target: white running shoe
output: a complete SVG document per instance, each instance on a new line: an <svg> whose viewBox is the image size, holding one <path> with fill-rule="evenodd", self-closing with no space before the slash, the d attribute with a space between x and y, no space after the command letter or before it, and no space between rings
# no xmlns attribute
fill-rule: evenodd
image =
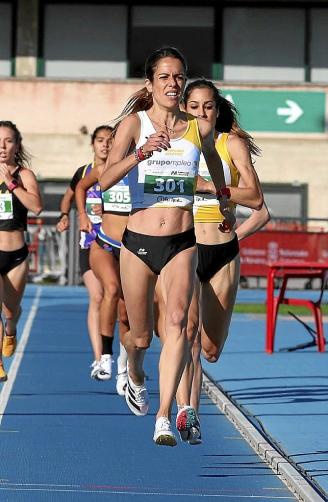
<svg viewBox="0 0 328 502"><path fill-rule="evenodd" d="M95 360L91 365L90 367L91 369L90 377L92 378L96 378L96 376L99 370L100 361Z"/></svg>
<svg viewBox="0 0 328 502"><path fill-rule="evenodd" d="M176 426L178 431L180 435L181 441L186 442L188 441L190 445L196 445L202 443L200 423L195 409L190 406L185 406L179 410L176 419Z"/></svg>
<svg viewBox="0 0 328 502"><path fill-rule="evenodd" d="M127 375L127 371L125 369L125 371L118 373L116 377L116 390L118 395L123 396L125 395L125 391L127 384L128 379Z"/></svg>
<svg viewBox="0 0 328 502"><path fill-rule="evenodd" d="M147 414L149 409L149 398L147 390L144 384L142 385L138 385L134 384L127 373L127 383L125 391L125 396L126 402L129 408L135 415L139 416L143 416Z"/></svg>
<svg viewBox="0 0 328 502"><path fill-rule="evenodd" d="M159 417L156 421L154 434L153 439L156 444L161 445L168 446L172 446L172 447L177 445L177 441L175 436L171 429L171 424L167 417Z"/></svg>
<svg viewBox="0 0 328 502"><path fill-rule="evenodd" d="M100 380L105 381L110 379L112 375L112 356L109 354L105 354L103 355L102 355L100 360L98 363L97 371L95 367L95 369L93 378Z"/></svg>

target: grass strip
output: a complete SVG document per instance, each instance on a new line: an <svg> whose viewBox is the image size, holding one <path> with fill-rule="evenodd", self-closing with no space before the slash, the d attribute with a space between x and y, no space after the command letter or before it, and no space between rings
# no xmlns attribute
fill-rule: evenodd
<svg viewBox="0 0 328 502"><path fill-rule="evenodd" d="M245 314L249 313L258 314L266 314L266 304L248 303L236 303L234 309L234 313L241 313ZM297 315L305 315L312 316L312 312L307 308L302 306L284 305L279 306L279 315L289 315L288 313L289 311ZM322 304L321 309L323 315L328 315L328 304Z"/></svg>

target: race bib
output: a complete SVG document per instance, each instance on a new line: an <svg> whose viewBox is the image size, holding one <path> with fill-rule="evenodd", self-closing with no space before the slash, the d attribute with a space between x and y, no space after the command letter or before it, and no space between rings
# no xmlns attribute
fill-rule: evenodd
<svg viewBox="0 0 328 502"><path fill-rule="evenodd" d="M6 220L13 219L13 205L12 194L10 193L6 193L4 194L0 194L0 220Z"/></svg>
<svg viewBox="0 0 328 502"><path fill-rule="evenodd" d="M94 214L92 205L99 205L103 204L101 198L97 197L87 197L86 202L86 211L90 219L90 220L93 224L97 224L101 222L102 220L101 216Z"/></svg>
<svg viewBox="0 0 328 502"><path fill-rule="evenodd" d="M115 185L107 191L103 192L102 196L103 200L103 206L105 211L112 211L128 213L131 211L131 200L130 195L129 186L122 183Z"/></svg>
<svg viewBox="0 0 328 502"><path fill-rule="evenodd" d="M152 196L153 201L156 203L162 203L175 205L177 206L186 204L186 202L192 202L192 198L194 193L194 177L162 176L151 175L145 174L144 189L145 196Z"/></svg>
<svg viewBox="0 0 328 502"><path fill-rule="evenodd" d="M194 197L194 204L195 206L212 205L219 205L219 202L215 194L205 193L196 193Z"/></svg>

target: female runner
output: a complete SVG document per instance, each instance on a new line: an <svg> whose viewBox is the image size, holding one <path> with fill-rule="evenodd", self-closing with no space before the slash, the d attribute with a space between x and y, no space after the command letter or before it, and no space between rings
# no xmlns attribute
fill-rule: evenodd
<svg viewBox="0 0 328 502"><path fill-rule="evenodd" d="M96 236L97 231L100 228L102 215L101 198L99 183L95 183L88 192L86 206L90 219L92 223L89 231L80 233L79 263L81 276L89 294L89 303L87 321L90 340L94 355L94 361L91 367L91 377L100 380L108 379L108 372L106 371L108 364L108 358L103 352L103 346L100 334L99 317L100 306L103 296L103 289L101 284L91 269L89 263L90 247ZM67 231L69 227L69 213L74 199L76 187L79 181L89 174L95 167L100 168L105 165L111 147L112 139L112 128L106 125L100 125L93 132L91 136L91 144L94 154L93 162L80 167L76 170L60 204L61 215L56 227L59 232ZM101 358L103 361L104 368L100 367Z"/></svg>
<svg viewBox="0 0 328 502"><path fill-rule="evenodd" d="M37 181L35 175L28 167L30 159L22 144L22 137L15 124L10 121L0 121L0 253L0 304L5 316L5 326L1 318L0 327L0 381L7 381L7 375L3 366L2 356L8 357L12 356L16 348L16 327L21 311L20 303L23 295L28 276L28 249L25 239L24 233L27 229L27 212L32 211L36 216L42 211L42 203Z"/></svg>
<svg viewBox="0 0 328 502"><path fill-rule="evenodd" d="M198 254L197 274L201 285L201 295L200 330L193 347L194 365L191 365L190 372L186 371L177 394L178 407L177 424L182 440L187 440L192 444L201 443L200 428L197 417L201 388L202 373L200 359L201 349L207 361L215 363L221 354L229 329L239 281L239 240L252 234L269 221L269 213L263 201L263 197L259 182L251 160L251 155L259 155L260 151L248 134L239 127L234 106L222 96L211 81L201 79L193 82L187 86L184 96L184 105L187 112L201 118L216 128L216 147L222 160L227 188L226 193L234 211L236 203L253 208L251 216L235 230L223 233L220 228L224 216L220 209L220 205L215 196L215 191L205 160L201 161L194 210L195 226ZM190 323L198 322L198 304L194 302L190 314Z"/></svg>
<svg viewBox="0 0 328 502"><path fill-rule="evenodd" d="M95 275L101 283L104 293L100 308L100 330L104 354L99 362L95 361L93 371L96 372L98 379L102 374L111 375L114 332L117 316L119 320L119 334L122 341L129 329L127 315L124 301L122 297L119 267L119 259L122 235L126 225L131 206L130 194L127 179L127 177L108 190L100 192L102 204L102 222L95 239L91 246L90 255L90 265ZM88 232L92 227L92 223L85 209L85 204L88 191L94 184L99 184L99 180L104 168L103 164L102 166L97 167L78 183L75 194L80 221L80 230ZM120 342L120 354L117 363L116 389L119 395L124 395L127 379L127 355L124 345Z"/></svg>
<svg viewBox="0 0 328 502"><path fill-rule="evenodd" d="M192 209L193 197L200 154L203 151L217 190L225 187L222 165L214 146L213 128L208 121L194 118L181 111L179 105L186 79L186 64L183 57L177 49L168 47L153 52L145 63L145 86L131 98L121 115L108 165L100 180L102 189L107 189L128 173L132 205L127 227L123 235L120 266L122 285L131 329L130 336L126 338L129 366L126 402L133 413L140 416L148 413L149 403L148 395L144 382L143 362L145 353L151 342L153 330L153 310L154 290L158 275L160 275L165 306L165 337L160 357L159 370L160 404L157 414L153 439L158 444L173 446L177 443L170 423L172 403L190 351L186 332L188 311L193 291L197 259ZM235 221L228 208L224 211L228 229Z"/></svg>

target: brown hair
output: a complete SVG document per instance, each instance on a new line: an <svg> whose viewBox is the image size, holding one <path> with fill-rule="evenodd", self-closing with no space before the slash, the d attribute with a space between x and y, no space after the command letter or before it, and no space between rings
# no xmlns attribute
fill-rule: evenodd
<svg viewBox="0 0 328 502"><path fill-rule="evenodd" d="M97 127L96 127L92 134L91 135L91 145L93 145L95 141L97 134L100 131L105 130L108 132L112 133L114 128L108 125L101 125Z"/></svg>
<svg viewBox="0 0 328 502"><path fill-rule="evenodd" d="M238 112L234 104L222 96L222 95L212 81L205 79L198 79L188 84L184 92L183 101L184 105L186 106L191 94L194 89L205 88L212 90L214 99L216 104L216 108L219 112L215 126L216 132L233 132L241 138L245 140L248 146L251 155L259 156L261 152L260 148L255 143L251 135L250 135L240 127L238 117Z"/></svg>
<svg viewBox="0 0 328 502"><path fill-rule="evenodd" d="M120 122L127 116L144 110L148 110L153 104L153 99L152 94L148 92L147 88L144 87L132 95L118 117L112 121L114 128L113 134L114 136ZM187 65L184 57L178 49L174 47L163 47L152 52L147 59L145 63L145 78L152 82L158 61L164 58L169 57L180 60L183 66L185 74L187 71Z"/></svg>

